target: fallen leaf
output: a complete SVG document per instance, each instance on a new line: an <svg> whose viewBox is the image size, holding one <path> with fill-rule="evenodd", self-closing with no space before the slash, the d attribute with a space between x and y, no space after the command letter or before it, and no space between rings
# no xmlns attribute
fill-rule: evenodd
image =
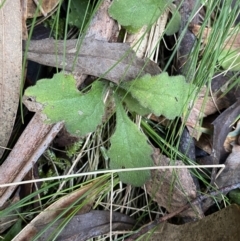
<svg viewBox="0 0 240 241"><path fill-rule="evenodd" d="M12 240L15 241L20 241L29 240L35 236L39 232L48 224L57 218L63 211L64 210L68 209L68 213L71 212L74 207L71 207L71 205L78 201L78 205L82 200L86 198L86 193L103 184L104 180L104 178L100 178L100 180L93 182L82 187L62 197L52 204L38 215ZM91 192L93 198L95 198L96 193Z"/></svg>
<svg viewBox="0 0 240 241"><path fill-rule="evenodd" d="M214 164L223 163L228 155L224 148L224 142L227 136L231 130L231 125L239 114L240 112L240 100L237 101L237 102L228 108L217 117L213 123L214 128L213 141L213 147L212 156Z"/></svg>
<svg viewBox="0 0 240 241"><path fill-rule="evenodd" d="M226 39L223 44L224 49L236 49L240 47L240 35L238 27L234 28L231 28L229 31L229 37L227 38ZM190 30L194 33L195 36L199 37L199 36L202 31L202 35L201 35L203 43L205 44L207 43L210 35L212 31L212 28L205 28L202 30L201 31L202 26L201 25L193 24L189 26Z"/></svg>
<svg viewBox="0 0 240 241"><path fill-rule="evenodd" d="M20 1L10 0L6 1L1 1L0 16L0 84L0 151L0 158L1 158L5 148L7 146L14 124L19 102L19 97L21 80L22 62L22 18L20 9L21 9Z"/></svg>
<svg viewBox="0 0 240 241"><path fill-rule="evenodd" d="M189 223L182 225L174 225L166 222L159 225L157 229L155 229L153 234L150 237L147 233L147 240L152 241L159 240L176 241L174 240L183 241L193 241L191 240L202 241L208 240L217 241L219 240L224 241L235 241L239 240L240 234L239 224L240 222L240 207L236 205L232 205L228 207L221 210L198 221L197 222Z"/></svg>
<svg viewBox="0 0 240 241"><path fill-rule="evenodd" d="M225 40L221 47L221 51L219 55L218 60L219 64L224 68L222 69L227 69L233 71L239 71L240 61L239 53L240 47L240 40L239 25L237 26L229 29L226 38L225 35L220 36L218 37L225 38ZM207 43L212 31L212 28L206 28L202 30L201 31L202 26L192 24L190 27L191 31L197 36L201 36L204 43L205 44Z"/></svg>
<svg viewBox="0 0 240 241"><path fill-rule="evenodd" d="M239 176L240 170L240 164L239 159L240 161L240 146L238 145L234 145L232 149L232 152L228 157L224 164L225 164L225 168L216 176L217 178L215 179L214 184L216 185L217 189L219 189L223 187L239 183L240 181L240 174ZM202 205L204 210L206 210L211 206L213 205L216 200L221 201L223 200L222 195L219 195L214 198L216 199L209 198L205 200L204 201ZM228 193L226 192L222 192L222 194L226 195Z"/></svg>
<svg viewBox="0 0 240 241"><path fill-rule="evenodd" d="M196 146L210 155L211 155L212 151L212 135L205 134L203 133L198 141L195 142L195 144Z"/></svg>
<svg viewBox="0 0 240 241"><path fill-rule="evenodd" d="M75 215L68 223L60 233L57 239L58 241L75 240L81 241L88 240L95 237L106 234L109 234L110 230L110 220L112 223L112 231L124 231L132 229L136 223L134 219L126 215L121 213L115 212L110 213L109 211L97 210L93 210L85 214L79 215ZM44 241L49 239L54 238L54 235L58 230L61 224L67 220L61 219L57 221L46 231L36 240L40 241ZM39 231L44 229L46 225L41 226L36 226ZM113 219L111 221L110 217Z"/></svg>
<svg viewBox="0 0 240 241"><path fill-rule="evenodd" d="M176 169L159 169L151 171L151 179L145 184L147 192L153 200L157 202L159 206L166 208L170 213L175 211L189 202L197 197L197 189L192 177L188 169ZM174 162L165 156L159 153L159 150L156 149L154 155L154 162L156 166L183 165L182 161L176 161ZM181 213L180 215L186 217L190 217L195 219L203 216L201 209L196 205L186 211Z"/></svg>
<svg viewBox="0 0 240 241"><path fill-rule="evenodd" d="M27 0L27 9L28 9L27 13L27 17L29 18L33 18L34 16L38 16L36 17L43 15L44 12L45 16L53 10L55 9L58 4L59 4L60 0L44 0L38 1L43 11L38 11L40 12L36 15L37 6L36 1L32 0Z"/></svg>
<svg viewBox="0 0 240 241"><path fill-rule="evenodd" d="M48 39L34 41L30 41L30 43L27 54L28 59L44 65L51 66L66 70L66 71L77 72L81 74L87 74L106 79L118 84L123 80L128 81L134 79L138 76L141 76L148 73L155 75L160 73L160 69L157 64L149 60L145 60L137 58L135 53L127 44L121 43L109 43L104 41L100 41L92 38L86 38L82 41L80 41L81 45L79 46L78 40L67 40L66 42L58 40Z"/></svg>
<svg viewBox="0 0 240 241"><path fill-rule="evenodd" d="M219 188L230 185L235 184L240 182L240 174L239 176L240 170L240 146L238 145L234 145L232 149L232 151L225 162L225 167L224 169L220 174L215 181L216 184L218 188Z"/></svg>
<svg viewBox="0 0 240 241"><path fill-rule="evenodd" d="M186 125L192 137L194 137L198 141L202 133L201 128L202 120L203 118L212 114L229 106L229 103L226 98L222 97L223 98L218 98L217 94L214 94L210 96L207 93L207 87L202 87L191 110L189 115L188 116L186 121Z"/></svg>

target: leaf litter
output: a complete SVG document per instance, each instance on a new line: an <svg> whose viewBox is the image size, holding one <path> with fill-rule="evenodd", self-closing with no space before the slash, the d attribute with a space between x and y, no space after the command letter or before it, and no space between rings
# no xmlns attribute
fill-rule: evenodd
<svg viewBox="0 0 240 241"><path fill-rule="evenodd" d="M189 200L194 200L197 196L197 188L191 175L188 169L175 169L173 168L164 170L160 169L154 170L151 171L151 178L146 184L146 189L151 198L155 201L161 206L167 209L169 213L176 211L178 208L183 206L188 203ZM156 149L153 154L154 160L154 165L159 166L180 165L184 166L183 162L179 160L173 162L172 160L163 155ZM203 215L202 211L197 205L193 205L190 209L180 214L182 216L193 217L191 218L197 219L204 216Z"/></svg>
<svg viewBox="0 0 240 241"><path fill-rule="evenodd" d="M231 126L239 115L239 99L236 103L229 107L227 102L223 104L220 108L215 108L216 103L218 107L222 104L213 95L207 99L207 106L205 110L200 109L201 103L194 107L196 112L189 120L191 121L190 125L199 128L200 126L199 115L204 118L223 108L227 108L213 123L214 128L212 153L211 156L213 164L221 163L225 163L226 169L217 175L212 175L212 184L216 184L218 188L234 184L239 183L239 161L239 135L236 131L234 140L227 140L227 144L228 148L226 150L226 141L232 130L232 126ZM157 203L160 207L165 207L168 212L174 212L176 209L185 205L191 200L196 198L198 193L198 188L193 179L189 171L186 169L176 170L171 169L166 171L159 170L151 171L151 179L146 183L146 187L149 194ZM156 115L165 114L169 119L173 119L175 116L179 116L179 107L173 107L178 109L168 110L166 107L159 110L157 105L154 101L153 97L150 96L148 101L145 102L140 92L141 88L135 92L133 91L128 91L132 84L133 83L122 83L122 87L125 87L125 94L123 91L123 95L131 95L130 101L126 102L127 105L135 106L138 102L142 104L145 109L143 110L145 114L156 111ZM82 67L82 63L90 61L91 65L83 74L91 74L99 77L111 66L116 62L117 58L113 55L107 56L106 61L113 59L113 62L110 61L101 71L97 69L91 72L91 66L97 65L98 56L91 53L88 55L92 55L90 60L84 56L85 57L79 59L78 67L83 70L86 66ZM175 163L169 158L156 152L153 158L155 165L167 165L171 164L184 165L182 161L175 161ZM180 216L185 216L193 218L203 218L203 212L199 205L193 205L192 207L180 214ZM123 76L119 74L124 72L126 66L124 65L111 75L105 75L110 81L119 84ZM136 75L140 69L146 62L134 59L133 63L136 63L137 71L133 68L126 80L135 79ZM45 62L41 62L51 66L64 67L65 63L60 60L60 64L51 58L55 55L48 55L45 53L47 57ZM44 61L40 57L39 52L34 53L34 44L29 51L29 57L35 60ZM133 123L128 122L128 117L124 116L117 124L124 125L126 130L125 138L129 132L127 124L132 125ZM146 73L154 74L159 74L159 68L150 64ZM181 92L181 88L176 88L179 93L178 97L174 96L175 91L171 91L174 93L172 99L174 98L176 103L176 99L184 93L183 103L186 103L186 93L190 91L187 87L187 92ZM114 136L112 146L111 145L109 156L112 156L111 150L114 146L114 141L121 142L115 138L118 138L125 133L119 133L118 127L115 133L119 135ZM150 146L146 146L146 161L147 159L146 165L151 165L150 163L152 159L148 157L151 155ZM142 179L139 183L136 176L135 179L137 181L132 184L140 186L147 180L146 176L150 176L150 172L145 176L143 175ZM111 48L111 45L94 41L97 47L95 50L99 48ZM67 63L70 63L70 70L73 67L72 62L73 56L67 59ZM129 29L134 31L142 26L140 25L134 26ZM48 47L48 52L53 47L53 43L47 42L51 45L46 44ZM128 167L127 159L121 166L121 168ZM42 50L46 42L42 41L40 44L40 50ZM134 145L132 148L133 152L137 145L133 141L128 142ZM151 93L155 86L155 84L149 89L151 90L145 90L145 94L148 91ZM51 104L47 102L43 104L42 109ZM75 51L72 47L75 43L70 46L69 52ZM203 224L207 218L205 218L198 222ZM124 113L124 109L118 110L117 110L118 113ZM56 119L52 118L53 122L60 120L59 119L59 115ZM102 94L99 93L98 100L102 98ZM81 109L78 113L79 117L83 112ZM33 93L26 93L29 98ZM184 232L190 233L188 230L183 228ZM97 121L94 125L98 125L101 121ZM135 55L130 55L130 59L135 57ZM126 153L120 151L120 154L126 155ZM209 222L211 223L215 222L216 218ZM101 213L94 215L101 217ZM110 214L103 214L104 218ZM101 58L104 58L103 53L101 53ZM227 68L232 65L224 66L223 67ZM145 80L140 78L140 88L141 86L141 80ZM94 82L93 89L94 91L94 85L99 85ZM54 104L50 108L55 109ZM50 110L46 111L51 115ZM91 127L87 132L92 131ZM98 102L93 102L93 107L96 103ZM132 108L138 112L137 108ZM121 44L119 48L124 47ZM153 80L158 79L155 76ZM103 114L100 114L101 120ZM76 134L76 128L73 132ZM148 81L152 81L147 77ZM162 89L160 85L158 89ZM182 91L186 91L183 87ZM105 223L109 224L109 220ZM141 135L140 140L143 140ZM129 64L128 59L126 63ZM67 94L63 92L62 95ZM163 111L170 111L170 113ZM89 235L88 238L93 236ZM143 141L146 143L146 139ZM76 216L76 218L82 218Z"/></svg>

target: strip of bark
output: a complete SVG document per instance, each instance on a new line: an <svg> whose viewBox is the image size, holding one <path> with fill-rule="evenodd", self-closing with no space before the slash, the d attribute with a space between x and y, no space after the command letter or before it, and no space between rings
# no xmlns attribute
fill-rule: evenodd
<svg viewBox="0 0 240 241"><path fill-rule="evenodd" d="M2 184L21 181L37 161L52 141L63 126L62 121L54 125L50 125L44 124L39 115L35 114L31 121L26 128L11 152L5 161L0 167L0 185ZM4 204L12 194L17 186L12 186L7 188L0 188L0 207L4 205Z"/></svg>

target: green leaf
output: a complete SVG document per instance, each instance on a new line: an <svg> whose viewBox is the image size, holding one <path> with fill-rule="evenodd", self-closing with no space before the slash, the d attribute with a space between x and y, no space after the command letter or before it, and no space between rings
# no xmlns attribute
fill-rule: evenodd
<svg viewBox="0 0 240 241"><path fill-rule="evenodd" d="M70 11L68 20L68 24L73 25L81 29L83 25L85 25L87 21L88 21L90 17L90 13L89 9L91 8L89 0L71 0Z"/></svg>
<svg viewBox="0 0 240 241"><path fill-rule="evenodd" d="M177 11L175 6L173 5L172 4L170 8L171 10L172 17L167 25L165 33L167 34L165 35L171 35L175 34L179 30L181 23L181 16L179 12Z"/></svg>
<svg viewBox="0 0 240 241"><path fill-rule="evenodd" d="M110 157L110 165L111 169L133 168L140 167L148 167L154 165L151 156L152 152L152 148L147 144L147 140L146 136L139 131L137 127L127 116L120 102L121 101L116 100L117 122L116 126L116 130L111 139L111 146L108 152L108 156ZM150 177L150 170L145 170L143 171L139 171L119 172L119 176L122 182L130 184L134 186L142 186Z"/></svg>
<svg viewBox="0 0 240 241"><path fill-rule="evenodd" d="M136 32L145 25L150 25L154 23L160 16L166 8L172 1L173 0L114 0L112 4L109 9L109 13L111 17L117 20L119 24L125 27L128 31L132 33Z"/></svg>
<svg viewBox="0 0 240 241"><path fill-rule="evenodd" d="M191 93L191 85L186 82L183 76L177 76L171 77L165 72L155 76L147 75L142 77L131 82L126 82L121 84L122 87L130 92L133 97L137 99L142 106L151 110L151 112L158 116L162 115L169 119L173 119L178 116L181 116L182 113L186 104L192 100L189 100L189 96Z"/></svg>
<svg viewBox="0 0 240 241"><path fill-rule="evenodd" d="M230 69L232 71L239 71L240 69L240 60L239 49L223 49L218 59L219 63L223 68L224 69Z"/></svg>
<svg viewBox="0 0 240 241"><path fill-rule="evenodd" d="M239 205L240 205L240 189L236 189L229 192L229 197L231 200L233 202Z"/></svg>
<svg viewBox="0 0 240 241"><path fill-rule="evenodd" d="M62 17L60 19L57 13L56 11L56 13L52 15L45 20L44 20L43 24L46 28L50 28L52 31L52 32L54 39L64 39L64 33L66 21L66 19Z"/></svg>
<svg viewBox="0 0 240 241"><path fill-rule="evenodd" d="M118 88L117 91L118 96L120 97L122 101L126 104L127 108L131 111L129 112L134 112L142 116L146 115L151 113L151 110L142 106L137 99L133 98L132 95L125 90L121 88Z"/></svg>
<svg viewBox="0 0 240 241"><path fill-rule="evenodd" d="M65 120L65 125L67 130L73 135L82 136L86 134L95 130L97 126L101 123L104 110L104 104L102 99L103 93L103 83L99 82L94 82L90 91L84 94L78 91L75 85L75 80L72 75L66 75L62 73L59 73L54 75L53 79L43 79L37 82L37 85L29 88L25 91L25 96L30 97L36 97L36 102L43 104L43 112L48 118L47 123L53 123Z"/></svg>

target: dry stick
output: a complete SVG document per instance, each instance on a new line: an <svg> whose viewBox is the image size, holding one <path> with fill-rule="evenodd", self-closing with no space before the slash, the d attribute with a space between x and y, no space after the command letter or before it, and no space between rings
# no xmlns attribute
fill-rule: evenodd
<svg viewBox="0 0 240 241"><path fill-rule="evenodd" d="M25 175L26 175L49 145L63 126L63 122L59 122L53 125L44 124L39 115L36 113L27 126L15 145L13 149L2 165L0 167L0 186L2 184L19 182L21 183ZM15 186L4 187L0 187L0 206L1 208L10 197L16 188L16 184Z"/></svg>
<svg viewBox="0 0 240 241"><path fill-rule="evenodd" d="M234 184L223 187L218 189L218 190L210 192L209 194L205 194L200 196L196 198L192 201L176 210L176 211L170 213L162 217L156 219L152 222L149 223L145 225L134 234L129 237L126 241L133 241L135 240L146 233L154 228L159 224L170 219L171 218L184 211L191 207L191 205L195 204L199 204L204 200L205 200L211 196L215 196L223 193L227 193L232 190L238 188L240 188L240 183L236 183L238 184Z"/></svg>

